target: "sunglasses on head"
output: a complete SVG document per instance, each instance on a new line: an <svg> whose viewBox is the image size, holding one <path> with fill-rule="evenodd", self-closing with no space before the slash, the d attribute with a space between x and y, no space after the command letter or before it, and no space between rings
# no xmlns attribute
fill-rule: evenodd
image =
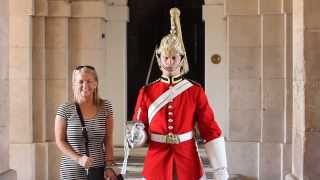
<svg viewBox="0 0 320 180"><path fill-rule="evenodd" d="M79 70L86 67L87 68L92 69L90 70L94 70L96 69L92 66L88 65L79 65L81 66L77 66L75 69L75 70Z"/></svg>

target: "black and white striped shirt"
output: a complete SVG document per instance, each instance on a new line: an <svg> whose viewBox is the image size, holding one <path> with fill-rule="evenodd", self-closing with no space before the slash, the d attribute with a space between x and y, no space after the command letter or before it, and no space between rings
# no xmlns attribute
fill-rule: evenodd
<svg viewBox="0 0 320 180"><path fill-rule="evenodd" d="M100 108L96 116L90 119L84 119L85 125L87 129L88 133L89 146L89 153L91 158L93 158L93 167L99 167L104 166L105 161L105 157L104 148L103 144L106 132L106 120L113 115L111 102L104 100L104 108ZM84 138L82 134L81 127L81 123L75 107L75 103L66 103L59 106L57 111L57 115L61 117L66 123L66 142L71 146L73 150L79 154L85 155L85 151ZM79 164L67 156L63 155L60 166L60 180L86 180L85 171Z"/></svg>

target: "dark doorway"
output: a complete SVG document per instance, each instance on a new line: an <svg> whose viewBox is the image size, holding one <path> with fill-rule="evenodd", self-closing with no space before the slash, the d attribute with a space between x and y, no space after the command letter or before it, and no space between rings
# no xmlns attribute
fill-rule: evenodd
<svg viewBox="0 0 320 180"><path fill-rule="evenodd" d="M183 39L186 49L190 70L186 77L198 82L204 86L204 23L202 19L202 10L203 0L198 0L196 1L190 0L130 0L128 2L130 19L127 28L127 86L127 101L128 119L129 121L132 117L139 89L145 84L149 66L155 47L158 46L162 37L169 33L170 27L170 16L169 14L170 8L175 7L179 8L181 12L180 18L181 22ZM161 74L155 59L153 66L149 82L151 82L159 78Z"/></svg>

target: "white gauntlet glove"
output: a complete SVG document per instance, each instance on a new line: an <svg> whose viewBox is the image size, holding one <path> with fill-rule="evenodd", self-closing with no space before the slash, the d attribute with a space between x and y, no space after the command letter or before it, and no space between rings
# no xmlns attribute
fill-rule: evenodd
<svg viewBox="0 0 320 180"><path fill-rule="evenodd" d="M134 122L136 123L130 123L126 125L126 136L127 142L130 148L139 147L143 146L145 143L147 139L147 135L144 129L145 127L143 123L139 122Z"/></svg>
<svg viewBox="0 0 320 180"><path fill-rule="evenodd" d="M225 144L224 137L220 137L216 139L210 141L205 144L205 149L209 160L211 165L214 170L213 175L214 173L214 179L217 180L227 180L229 176L227 170L227 161L226 157Z"/></svg>
<svg viewBox="0 0 320 180"><path fill-rule="evenodd" d="M147 139L147 134L144 129L145 127L143 123L139 122L128 121L125 127L125 136L126 136L124 140L125 140L124 145L124 160L122 166L121 174L126 174L128 157L129 157L130 149L134 148L135 147L139 147L143 146Z"/></svg>

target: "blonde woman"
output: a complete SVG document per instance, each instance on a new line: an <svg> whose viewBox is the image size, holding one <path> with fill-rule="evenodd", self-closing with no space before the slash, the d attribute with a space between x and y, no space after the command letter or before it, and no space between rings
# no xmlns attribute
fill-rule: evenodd
<svg viewBox="0 0 320 180"><path fill-rule="evenodd" d="M98 92L98 77L94 67L90 66L79 66L74 69L72 77L74 100L73 102L64 103L58 107L55 123L55 132L56 144L63 154L60 166L60 179L63 180L72 180L71 179L84 180L90 179L88 173L95 171L96 172L102 172L102 179L116 179L116 175L112 168L113 162L113 145L112 141L113 123L113 116L112 107L109 101L100 98ZM87 146L86 143L86 138L84 137L80 114L82 114L84 124L82 125L85 127L87 136ZM80 113L77 111L77 105Z"/></svg>

